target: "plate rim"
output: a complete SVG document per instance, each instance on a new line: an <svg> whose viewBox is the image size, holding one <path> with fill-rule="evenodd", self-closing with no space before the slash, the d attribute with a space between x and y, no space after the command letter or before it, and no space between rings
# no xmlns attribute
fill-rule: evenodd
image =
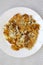
<svg viewBox="0 0 43 65"><path fill-rule="evenodd" d="M0 18L7 12L13 9L18 8L24 8L32 10L34 12L39 15L41 19L42 19L40 15L35 11L34 10L27 7L16 7L9 9L3 13L0 17ZM39 51L41 49L39 49L34 53L30 55L30 56L33 55ZM15 57L17 58L22 58L27 57L29 56L27 56L22 57ZM10 54L5 53L8 55ZM9 55L11 56L13 55ZM42 45L41 44L41 46L42 46ZM40 48L41 48L41 47L40 46ZM14 57L16 56L13 56Z"/></svg>

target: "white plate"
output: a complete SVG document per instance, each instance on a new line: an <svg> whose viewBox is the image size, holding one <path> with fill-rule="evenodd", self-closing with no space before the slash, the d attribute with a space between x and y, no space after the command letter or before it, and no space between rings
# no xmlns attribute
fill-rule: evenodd
<svg viewBox="0 0 43 65"><path fill-rule="evenodd" d="M32 55L38 51L41 47L43 43L43 22L40 16L34 11L28 8L22 7L15 7L17 8L13 8L5 12L0 18L0 48L6 53L11 56L16 57L20 57L18 58L25 57ZM40 24L40 28L39 35L36 42L35 46L30 50L24 48L18 51L14 51L10 48L10 44L8 43L4 37L3 32L3 27L6 22L8 22L8 21L13 15L17 14L18 13L24 14L25 13L33 16L33 17L37 22L38 23Z"/></svg>

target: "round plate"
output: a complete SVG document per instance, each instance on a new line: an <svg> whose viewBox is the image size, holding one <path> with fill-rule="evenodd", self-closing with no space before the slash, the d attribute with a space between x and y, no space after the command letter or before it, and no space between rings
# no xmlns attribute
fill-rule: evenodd
<svg viewBox="0 0 43 65"><path fill-rule="evenodd" d="M40 16L34 11L28 8L22 7L15 7L17 8L13 8L5 12L0 18L0 48L6 53L11 56L16 57L23 58L21 57L26 57L32 55L38 51L41 47L43 43L43 37L42 39L43 35L42 37L43 33L43 22ZM40 28L38 37L36 42L33 48L30 50L24 48L19 50L19 51L12 50L10 47L10 43L9 45L8 41L6 41L5 37L4 39L3 31L3 27L6 22L8 22L8 20L14 15L18 13L25 14L25 13L29 15L32 15L33 17L37 22L38 23L40 24Z"/></svg>

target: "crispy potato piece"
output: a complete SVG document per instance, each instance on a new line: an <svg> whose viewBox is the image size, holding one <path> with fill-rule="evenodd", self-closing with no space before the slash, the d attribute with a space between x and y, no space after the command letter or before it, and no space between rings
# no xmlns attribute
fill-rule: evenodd
<svg viewBox="0 0 43 65"><path fill-rule="evenodd" d="M21 14L17 13L19 14L14 15L13 18L15 22L16 22L20 21L21 17Z"/></svg>
<svg viewBox="0 0 43 65"><path fill-rule="evenodd" d="M7 38L8 42L10 42L10 44L16 44L14 43L13 42L13 38L9 37L8 36L8 40Z"/></svg>
<svg viewBox="0 0 43 65"><path fill-rule="evenodd" d="M29 16L27 14L23 14L25 15L22 15L22 19L24 22L28 22L29 20Z"/></svg>
<svg viewBox="0 0 43 65"><path fill-rule="evenodd" d="M28 32L33 30L31 28L31 27L32 26L28 25L27 24L26 29Z"/></svg>
<svg viewBox="0 0 43 65"><path fill-rule="evenodd" d="M8 29L4 29L4 32L3 33L7 36L9 36L9 30Z"/></svg>
<svg viewBox="0 0 43 65"><path fill-rule="evenodd" d="M40 25L38 24L32 24L32 26L31 26L33 29L38 31L40 27Z"/></svg>
<svg viewBox="0 0 43 65"><path fill-rule="evenodd" d="M17 37L18 40L21 36L20 34L19 34L15 36Z"/></svg>
<svg viewBox="0 0 43 65"><path fill-rule="evenodd" d="M11 45L11 48L14 50L19 50L19 47L18 46L14 44L15 45Z"/></svg>
<svg viewBox="0 0 43 65"><path fill-rule="evenodd" d="M25 26L21 25L20 27L20 31L21 33L24 32L25 28Z"/></svg>
<svg viewBox="0 0 43 65"><path fill-rule="evenodd" d="M34 39L30 39L30 43L28 43L28 49L31 49L34 45L36 41L36 39L32 40Z"/></svg>

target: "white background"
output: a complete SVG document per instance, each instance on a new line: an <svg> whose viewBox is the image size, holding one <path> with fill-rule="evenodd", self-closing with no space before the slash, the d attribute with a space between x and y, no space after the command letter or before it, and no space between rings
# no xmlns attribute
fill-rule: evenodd
<svg viewBox="0 0 43 65"><path fill-rule="evenodd" d="M14 58L7 55L1 50L0 51L0 65L43 65L43 45L42 48L35 54L29 57L24 58L20 59L22 58ZM34 10L39 13L42 18L43 18L43 0L0 0L0 15L4 13L4 12L10 8L16 7L20 6L19 7L21 6L28 7Z"/></svg>

